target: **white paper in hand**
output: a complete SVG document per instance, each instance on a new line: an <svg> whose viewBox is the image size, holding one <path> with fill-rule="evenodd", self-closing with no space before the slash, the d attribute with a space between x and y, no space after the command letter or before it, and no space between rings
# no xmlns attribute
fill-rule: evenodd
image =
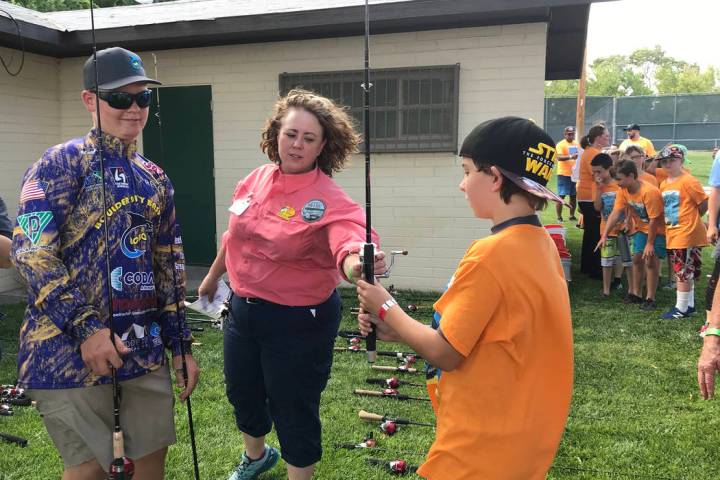
<svg viewBox="0 0 720 480"><path fill-rule="evenodd" d="M226 283L221 279L219 279L216 292L213 299L209 299L207 296L203 296L193 303L187 305L190 309L216 319L220 319L223 306L223 304L230 294L230 290Z"/></svg>

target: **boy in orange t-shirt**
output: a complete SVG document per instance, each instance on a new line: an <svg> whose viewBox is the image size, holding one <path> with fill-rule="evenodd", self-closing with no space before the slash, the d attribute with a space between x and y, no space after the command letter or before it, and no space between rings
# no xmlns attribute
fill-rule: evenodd
<svg viewBox="0 0 720 480"><path fill-rule="evenodd" d="M633 281L632 262L629 251L629 244L626 236L622 234L625 229L624 215L617 224L609 233L607 240L601 249L601 264L603 272L603 289L602 293L604 298L609 297L612 283L613 272L617 271L616 276L619 283L624 268L627 274L629 295L638 295ZM591 162L592 170L596 184L594 188L595 194L594 207L601 215L600 232L604 231L606 221L614 209L615 199L620 188L611 175L611 169L613 165L613 161L610 155L601 152L593 158Z"/></svg>
<svg viewBox="0 0 720 480"><path fill-rule="evenodd" d="M472 242L444 293L434 307L441 316L438 331L409 317L381 285L358 281L358 290L362 311L373 313L359 315L359 327L365 335L375 322L379 339L403 341L443 372L438 383L437 437L417 474L431 480L544 480L554 458L566 422L571 398L573 369L572 333L568 292L556 246L540 222L535 210L544 208L547 199L562 200L546 188L556 158L552 138L533 122L516 117L506 117L479 124L464 141L460 152L464 174L460 187L476 217L492 220L491 236Z"/></svg>
<svg viewBox="0 0 720 480"><path fill-rule="evenodd" d="M632 249L635 272L634 279L638 296L641 289L640 260L644 260L646 287L646 297L640 308L646 310L655 310L657 306L655 300L660 264L659 260L666 257L663 202L659 189L647 183L638 180L638 172L635 163L625 159L617 164L617 174L618 184L621 188L616 198L613 212L606 221L605 229L596 248L601 248L607 240L611 230L624 214L626 210L630 211L635 220L637 231L634 235Z"/></svg>
<svg viewBox="0 0 720 480"><path fill-rule="evenodd" d="M708 197L699 181L683 169L684 153L682 149L674 145L662 150L661 162L668 175L667 179L661 183L660 188L664 203L665 224L668 252L672 267L677 279L677 300L675 305L660 317L664 319L685 318L695 313L694 296L694 280L701 276L701 248L707 245L706 230L701 218L707 210Z"/></svg>

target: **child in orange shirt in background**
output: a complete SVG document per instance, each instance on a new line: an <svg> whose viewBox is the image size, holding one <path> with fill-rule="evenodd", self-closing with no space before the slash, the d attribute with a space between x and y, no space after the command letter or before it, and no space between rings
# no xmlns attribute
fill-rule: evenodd
<svg viewBox="0 0 720 480"><path fill-rule="evenodd" d="M664 319L683 318L690 316L695 312L694 299L694 280L701 276L701 248L707 245L706 230L701 218L707 210L708 197L699 181L683 168L685 157L684 152L678 145L672 145L661 152L661 163L668 176L666 180L661 183L660 188L664 203L665 223L668 252L672 267L677 279L677 300L675 305L660 317Z"/></svg>
<svg viewBox="0 0 720 480"><path fill-rule="evenodd" d="M618 281L621 277L624 266L628 281L628 294L638 296L633 280L632 264L627 237L619 234L624 230L624 214L619 220L615 228L611 230L605 243L601 249L601 264L603 272L603 288L602 293L605 298L609 297L614 272L619 265L619 272ZM611 172L613 160L610 155L601 152L591 160L592 172L596 183L594 187L595 196L594 204L595 208L601 215L600 232L605 231L605 223L612 212L614 208L616 196L620 188L614 179Z"/></svg>
<svg viewBox="0 0 720 480"><path fill-rule="evenodd" d="M638 169L633 161L625 160L618 163L616 173L618 184L621 188L616 197L614 209L612 213L606 221L605 228L595 249L601 248L607 240L611 230L624 214L626 210L630 211L635 220L637 231L634 235L632 249L634 267L641 258L645 263L646 297L644 301L639 297L635 299L629 295L632 303L641 303L641 308L645 310L655 310L657 306L655 301L660 263L659 259L665 258L666 254L663 209L663 201L659 189L647 183L638 180ZM636 288L636 292L640 293L641 276L636 269L634 277Z"/></svg>
<svg viewBox="0 0 720 480"><path fill-rule="evenodd" d="M544 480L555 456L568 414L572 389L573 353L569 298L557 248L535 213L545 207L546 199L561 200L546 188L555 160L554 141L540 128L524 118L506 117L479 124L464 141L460 153L464 175L460 187L476 217L493 221L492 234L471 244L444 293L433 308L441 315L438 331L409 317L381 285L358 281L358 295L364 314L359 315L359 328L367 335L373 322L377 325L378 339L403 341L443 372L439 382L436 438L418 475L433 480Z"/></svg>
<svg viewBox="0 0 720 480"><path fill-rule="evenodd" d="M644 165L647 158L644 150L640 145L631 144L625 151L622 157L622 160L630 160L634 162L637 168L639 180L650 184L659 188L659 183L656 177L644 170Z"/></svg>

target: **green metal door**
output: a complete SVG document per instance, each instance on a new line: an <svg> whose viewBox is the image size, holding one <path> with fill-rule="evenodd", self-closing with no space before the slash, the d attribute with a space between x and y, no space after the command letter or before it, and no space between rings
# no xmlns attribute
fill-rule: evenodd
<svg viewBox="0 0 720 480"><path fill-rule="evenodd" d="M216 230L212 117L211 100L211 86L191 86L187 87L162 87L153 89L160 99L160 119L157 115L157 102L151 103L148 121L143 133L143 148L145 156L163 168L173 183L175 194L176 215L181 228L186 261L190 265L211 265L216 253Z"/></svg>

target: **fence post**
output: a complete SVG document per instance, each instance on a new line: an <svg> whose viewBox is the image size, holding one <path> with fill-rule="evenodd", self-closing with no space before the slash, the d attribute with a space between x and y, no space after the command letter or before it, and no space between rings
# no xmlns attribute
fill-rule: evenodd
<svg viewBox="0 0 720 480"><path fill-rule="evenodd" d="M672 142L673 144L677 143L676 137L677 115L677 96L678 98L677 92L674 96L674 110L673 121Z"/></svg>
<svg viewBox="0 0 720 480"><path fill-rule="evenodd" d="M611 97L612 105L612 118L611 123L612 131L611 129L612 134L611 143L615 145L616 135L616 127L617 127L616 123L617 105L618 97Z"/></svg>

